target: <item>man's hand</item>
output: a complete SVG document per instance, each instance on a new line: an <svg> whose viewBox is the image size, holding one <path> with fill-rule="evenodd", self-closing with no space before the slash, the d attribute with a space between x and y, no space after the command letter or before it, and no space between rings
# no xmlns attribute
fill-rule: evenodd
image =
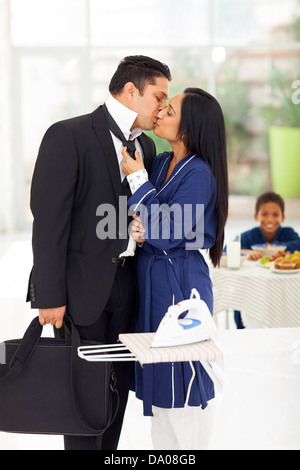
<svg viewBox="0 0 300 470"><path fill-rule="evenodd" d="M66 306L61 306L63 307L44 309L39 309L39 321L42 326L47 325L45 324L50 324L58 329L62 327L63 322L63 318L66 313Z"/></svg>

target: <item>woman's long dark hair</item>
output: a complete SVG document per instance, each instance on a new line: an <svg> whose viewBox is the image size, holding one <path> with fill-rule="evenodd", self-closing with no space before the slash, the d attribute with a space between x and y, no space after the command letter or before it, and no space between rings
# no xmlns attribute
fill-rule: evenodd
<svg viewBox="0 0 300 470"><path fill-rule="evenodd" d="M182 102L181 119L179 133L187 149L202 156L210 167L215 178L217 193L216 206L218 218L218 224L215 243L209 250L209 255L213 265L218 266L223 252L224 234L224 229L228 214L228 178L225 124L222 110L218 102L213 96L201 89L197 88L188 88L184 90L185 95Z"/></svg>

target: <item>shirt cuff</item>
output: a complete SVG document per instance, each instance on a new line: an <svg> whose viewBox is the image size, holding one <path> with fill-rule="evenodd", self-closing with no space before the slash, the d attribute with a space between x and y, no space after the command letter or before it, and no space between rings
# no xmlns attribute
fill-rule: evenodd
<svg viewBox="0 0 300 470"><path fill-rule="evenodd" d="M148 174L145 168L141 170L137 171L127 176L127 180L129 184L132 194L140 188L144 183L148 181Z"/></svg>

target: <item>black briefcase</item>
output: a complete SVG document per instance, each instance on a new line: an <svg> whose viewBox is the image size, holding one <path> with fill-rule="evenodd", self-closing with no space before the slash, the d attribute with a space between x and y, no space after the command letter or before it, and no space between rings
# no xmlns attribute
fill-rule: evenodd
<svg viewBox="0 0 300 470"><path fill-rule="evenodd" d="M2 356L4 351L5 359L4 364L0 364L0 431L11 432L66 435L101 435L112 422L117 411L118 405L118 397L113 366L111 362L89 362L80 358L77 352L79 346L91 344L80 341L79 334L70 317L66 316L63 324L64 334L64 339L41 337L43 328L40 324L38 316L31 322L22 339L5 341L1 346Z"/></svg>

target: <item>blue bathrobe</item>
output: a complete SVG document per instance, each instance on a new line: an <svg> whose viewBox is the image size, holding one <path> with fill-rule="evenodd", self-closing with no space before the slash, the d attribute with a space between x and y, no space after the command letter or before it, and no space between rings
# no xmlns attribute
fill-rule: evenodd
<svg viewBox="0 0 300 470"><path fill-rule="evenodd" d="M150 180L142 185L131 197L128 203L139 216L146 231L145 236L146 241L139 250L137 262L137 275L139 298L139 316L136 327L136 332L155 332L170 305L190 297L192 288L196 288L212 313L213 309L212 285L208 267L199 249L208 249L214 245L217 227L216 198L216 188L215 181L209 166L200 155L188 155L176 165L169 179L163 183L172 154L162 153L154 159ZM152 405L163 408L184 407L188 387L192 374L190 363L166 363L145 366L136 365L135 382L136 396L144 402L144 415L152 415ZM192 386L188 405L206 407L208 401L214 397L214 388L213 383L199 362L195 362L196 377Z"/></svg>

